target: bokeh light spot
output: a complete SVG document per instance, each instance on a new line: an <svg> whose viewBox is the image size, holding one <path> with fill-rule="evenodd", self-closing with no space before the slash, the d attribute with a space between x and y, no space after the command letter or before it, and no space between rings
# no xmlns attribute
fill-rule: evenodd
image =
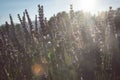
<svg viewBox="0 0 120 80"><path fill-rule="evenodd" d="M32 71L34 75L38 76L43 74L43 69L41 65L36 63L32 66Z"/></svg>

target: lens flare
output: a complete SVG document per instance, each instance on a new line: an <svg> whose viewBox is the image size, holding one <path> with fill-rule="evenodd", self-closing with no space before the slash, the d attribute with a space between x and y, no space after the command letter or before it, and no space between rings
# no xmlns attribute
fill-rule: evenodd
<svg viewBox="0 0 120 80"><path fill-rule="evenodd" d="M34 64L32 67L32 71L34 75L38 76L43 74L44 72L42 66L39 64Z"/></svg>

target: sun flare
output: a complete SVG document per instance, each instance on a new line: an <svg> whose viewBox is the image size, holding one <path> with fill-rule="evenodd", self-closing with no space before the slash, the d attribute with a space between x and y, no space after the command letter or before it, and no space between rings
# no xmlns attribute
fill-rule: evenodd
<svg viewBox="0 0 120 80"><path fill-rule="evenodd" d="M96 0L80 0L80 2L81 8L85 11L90 11L94 10L96 4Z"/></svg>

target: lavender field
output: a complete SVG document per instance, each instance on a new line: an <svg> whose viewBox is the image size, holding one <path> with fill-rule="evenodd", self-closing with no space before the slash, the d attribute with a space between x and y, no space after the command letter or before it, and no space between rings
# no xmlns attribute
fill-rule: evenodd
<svg viewBox="0 0 120 80"><path fill-rule="evenodd" d="M34 20L31 20L31 17L27 9L24 10L23 15L18 14L17 16L19 21L19 23L15 23L14 21L14 17L12 17L12 14L9 14L10 22L6 21L5 24L1 25L0 30L0 80L120 80L120 8L112 9L112 6L108 7L108 10L99 12L97 15L94 15L89 12L85 12L81 10L77 11L74 10L74 5L70 5L69 13L65 11L57 13L48 19L43 15L45 15L44 10L44 6L40 5L38 5L38 13L36 13Z"/></svg>

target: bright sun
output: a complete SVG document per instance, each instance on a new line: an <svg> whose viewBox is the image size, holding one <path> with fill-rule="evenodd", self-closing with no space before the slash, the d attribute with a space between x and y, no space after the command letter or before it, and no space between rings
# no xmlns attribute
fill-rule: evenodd
<svg viewBox="0 0 120 80"><path fill-rule="evenodd" d="M91 11L95 9L96 1L97 0L80 0L80 4L81 8L85 11Z"/></svg>

